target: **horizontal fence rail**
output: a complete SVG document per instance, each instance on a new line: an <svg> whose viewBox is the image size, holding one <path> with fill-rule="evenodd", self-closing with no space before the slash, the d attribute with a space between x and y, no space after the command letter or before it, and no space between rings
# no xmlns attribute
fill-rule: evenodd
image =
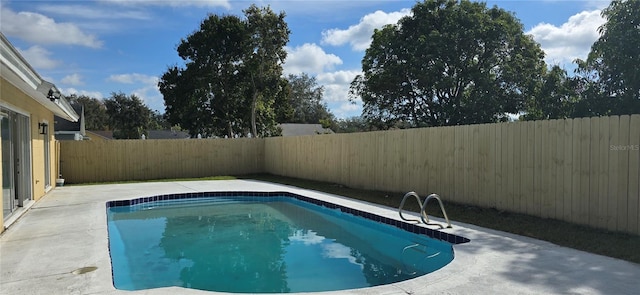
<svg viewBox="0 0 640 295"><path fill-rule="evenodd" d="M640 235L640 115L533 121L398 130L361 133L251 139L215 139L145 140L61 142L61 174L71 183L231 175L266 172L279 175L337 183L356 188L400 192L415 191L422 195L438 193L443 200L561 220L616 231Z"/></svg>

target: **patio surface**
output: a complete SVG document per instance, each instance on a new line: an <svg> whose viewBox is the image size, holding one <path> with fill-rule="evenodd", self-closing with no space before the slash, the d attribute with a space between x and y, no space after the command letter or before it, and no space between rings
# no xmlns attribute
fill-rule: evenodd
<svg viewBox="0 0 640 295"><path fill-rule="evenodd" d="M333 195L283 185L247 180L222 180L216 181L167 182L59 187L48 193L0 236L0 294L224 294L219 293L173 287L138 291L120 291L113 288L107 238L106 201L175 193L207 191L286 191L348 206L391 218L399 219L396 209L348 199ZM407 281L378 287L319 293L314 294L553 294L638 294L640 290L640 265L558 246L550 243L453 221L454 228L444 231L469 238L472 242L455 246L455 259L448 265L433 273ZM75 269L94 266L97 270L83 274L72 274Z"/></svg>

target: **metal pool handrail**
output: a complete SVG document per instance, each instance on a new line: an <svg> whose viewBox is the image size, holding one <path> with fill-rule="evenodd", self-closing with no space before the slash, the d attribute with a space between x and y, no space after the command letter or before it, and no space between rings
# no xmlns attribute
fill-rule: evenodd
<svg viewBox="0 0 640 295"><path fill-rule="evenodd" d="M432 199L438 200L439 205L447 224L447 228L452 228L452 227L442 202L440 198L437 194L429 194L422 203L418 194L414 192L409 192L404 195L399 207L399 214L401 218L406 221L421 222L427 225L435 225L440 227L445 228L444 226L438 223L430 223L429 218L426 212L426 206L428 202ZM403 212L403 208L407 198L413 195L416 199L420 208L420 220L414 219L409 219L404 217L402 213Z"/></svg>

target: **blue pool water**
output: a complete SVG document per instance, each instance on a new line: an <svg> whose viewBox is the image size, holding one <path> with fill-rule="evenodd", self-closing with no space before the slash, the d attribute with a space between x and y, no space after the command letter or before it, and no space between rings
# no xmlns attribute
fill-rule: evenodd
<svg viewBox="0 0 640 295"><path fill-rule="evenodd" d="M448 264L453 258L452 245L446 242L409 232L396 227L285 196L264 198L257 202L255 197L217 197L156 201L128 206L109 206L107 211L110 253L112 260L114 287L124 290L136 290L172 286L177 286L204 290L243 293L277 293L340 290L382 285L414 278L436 270Z"/></svg>

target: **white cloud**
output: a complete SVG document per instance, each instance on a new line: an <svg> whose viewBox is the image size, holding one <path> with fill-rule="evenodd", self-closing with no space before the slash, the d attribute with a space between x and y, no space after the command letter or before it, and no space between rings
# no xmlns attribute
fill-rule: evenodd
<svg viewBox="0 0 640 295"><path fill-rule="evenodd" d="M21 54L27 61L31 66L37 69L52 69L59 65L61 62L50 58L51 53L44 48L37 45L35 45L25 50L18 49Z"/></svg>
<svg viewBox="0 0 640 295"><path fill-rule="evenodd" d="M361 101L357 101L354 103L348 102L344 102L332 105L332 113L339 119L344 119L356 116L360 116L362 113L362 105Z"/></svg>
<svg viewBox="0 0 640 295"><path fill-rule="evenodd" d="M157 85L159 78L155 76L148 75L136 73L130 74L122 74L112 75L107 78L108 82L109 81L126 84L140 83Z"/></svg>
<svg viewBox="0 0 640 295"><path fill-rule="evenodd" d="M316 76L318 84L324 86L324 100L328 102L343 102L348 101L349 97L348 96L350 85L355 76L361 73L361 71L335 71L337 72L323 73Z"/></svg>
<svg viewBox="0 0 640 295"><path fill-rule="evenodd" d="M316 76L318 84L324 86L324 92L323 99L329 106L333 114L338 118L345 118L360 115L361 109L361 104L359 99L357 99L355 104L349 101L349 93L350 85L356 75L361 74L361 70L347 70L345 71L338 71L326 73L321 73Z"/></svg>
<svg viewBox="0 0 640 295"><path fill-rule="evenodd" d="M92 91L80 90L70 87L71 88L60 88L60 90L63 94L67 96L73 94L79 95L83 95L94 98L101 99L104 97L101 92L96 91Z"/></svg>
<svg viewBox="0 0 640 295"><path fill-rule="evenodd" d="M82 78L79 74L75 73L74 74L68 75L66 76L61 79L61 83L64 84L76 86L81 85L83 84L82 79Z"/></svg>
<svg viewBox="0 0 640 295"><path fill-rule="evenodd" d="M53 19L38 13L30 12L15 12L6 8L1 8L0 26L6 35L13 36L35 44L55 44L78 45L94 48L100 48L102 45L102 41L98 40L94 35L88 34L79 29L74 23L58 23Z"/></svg>
<svg viewBox="0 0 640 295"><path fill-rule="evenodd" d="M339 57L333 54L326 54L323 49L315 44L307 43L294 48L287 48L288 53L285 65L283 66L285 74L297 74L302 73L315 74L323 72L326 69L331 69L336 65L342 64L343 62Z"/></svg>
<svg viewBox="0 0 640 295"><path fill-rule="evenodd" d="M145 102L146 105L153 110L157 110L164 113L164 100L162 94L160 93L157 85L159 81L159 77L136 73L132 73L130 74L122 74L112 75L107 78L107 81L115 82L125 84L133 84L136 88L129 93L135 95Z"/></svg>
<svg viewBox="0 0 640 295"><path fill-rule="evenodd" d="M559 26L555 26L547 23L541 23L534 27L526 33L532 35L536 41L540 43L542 48L546 54L545 60L549 64L557 64L570 63L577 58L585 59L586 58L591 46L599 37L598 29L605 21L600 15L600 10L584 11L570 17L567 22Z"/></svg>
<svg viewBox="0 0 640 295"><path fill-rule="evenodd" d="M349 85L357 75L362 74L362 71L358 70L351 70L349 71L338 71L330 73L325 73L318 75L318 80L328 84L332 84Z"/></svg>
<svg viewBox="0 0 640 295"><path fill-rule="evenodd" d="M189 6L196 7L217 7L232 8L228 0L102 0L102 2L110 3L129 6L145 5L148 6L160 6L181 7L185 7Z"/></svg>
<svg viewBox="0 0 640 295"><path fill-rule="evenodd" d="M358 24L350 26L346 29L332 29L322 32L322 43L338 46L348 43L352 48L353 50L362 51L366 50L369 47L374 29L380 28L388 24L393 24L397 23L399 19L410 14L411 13L410 9L402 9L401 11L388 13L379 10L373 13L365 15Z"/></svg>
<svg viewBox="0 0 640 295"><path fill-rule="evenodd" d="M141 99L150 109L160 111L158 112L164 113L164 99L157 86L157 84L152 85L146 85L140 88L133 90L131 93L135 95Z"/></svg>

